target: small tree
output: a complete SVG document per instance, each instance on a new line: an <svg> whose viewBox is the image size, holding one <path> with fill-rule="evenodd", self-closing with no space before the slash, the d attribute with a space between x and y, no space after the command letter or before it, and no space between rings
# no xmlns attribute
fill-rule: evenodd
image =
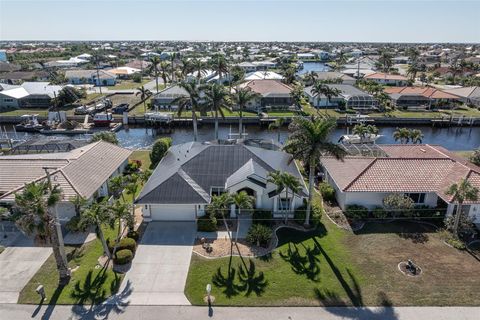
<svg viewBox="0 0 480 320"><path fill-rule="evenodd" d="M240 229L240 223L238 215L242 214L241 213L241 210L249 210L253 209L255 201L255 198L249 195L244 191L239 192L241 193L237 193L232 196L233 203L234 203L238 211L237 218L237 229L235 238L235 242L237 242L238 236Z"/></svg>
<svg viewBox="0 0 480 320"><path fill-rule="evenodd" d="M151 162L150 169L154 169L165 155L169 148L171 147L172 143L172 139L170 138L162 138L157 140L154 144L150 153L150 158Z"/></svg>
<svg viewBox="0 0 480 320"><path fill-rule="evenodd" d="M96 233L102 244L103 249L106 256L110 259L111 257L110 251L103 233L102 226L104 224L110 224L112 219L110 212L108 209L106 201L103 201L99 203L92 203L91 205L81 212L79 225L82 227L94 226L96 229Z"/></svg>
<svg viewBox="0 0 480 320"><path fill-rule="evenodd" d="M82 211L87 207L88 203L87 199L82 196L78 195L77 195L69 199L69 200L74 206L76 216L78 217L80 216Z"/></svg>
<svg viewBox="0 0 480 320"><path fill-rule="evenodd" d="M93 135L90 141L91 143L96 142L102 140L111 143L115 145L118 145L119 143L115 133L111 132L103 131L102 132L98 132Z"/></svg>
<svg viewBox="0 0 480 320"><path fill-rule="evenodd" d="M383 206L392 216L396 217L401 213L409 215L414 206L414 201L409 197L403 194L397 193L393 193L386 196L383 200Z"/></svg>
<svg viewBox="0 0 480 320"><path fill-rule="evenodd" d="M479 189L475 187L466 179L462 179L458 184L454 183L447 189L446 194L452 196L452 201L457 203L456 207L456 211L453 229L453 233L457 236L458 234L458 230L462 214L462 209L464 201L474 201L478 200L479 193Z"/></svg>
<svg viewBox="0 0 480 320"><path fill-rule="evenodd" d="M475 150L471 156L470 157L470 161L476 165L480 166L480 148L476 150Z"/></svg>

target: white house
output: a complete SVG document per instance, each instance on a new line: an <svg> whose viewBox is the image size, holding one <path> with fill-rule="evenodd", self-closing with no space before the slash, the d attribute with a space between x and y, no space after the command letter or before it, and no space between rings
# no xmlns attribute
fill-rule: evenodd
<svg viewBox="0 0 480 320"><path fill-rule="evenodd" d="M275 72L271 71L255 71L257 72L252 72L245 75L245 79L243 79L247 81L252 80L283 80L284 78L283 76Z"/></svg>
<svg viewBox="0 0 480 320"><path fill-rule="evenodd" d="M78 85L85 84L92 84L96 86L114 86L116 83L117 76L114 74L104 70L87 70L67 70L65 73L65 77L71 85L72 84Z"/></svg>
<svg viewBox="0 0 480 320"><path fill-rule="evenodd" d="M62 191L62 198L57 207L60 219L64 221L68 220L76 214L70 199L79 195L89 200L108 195L108 180L112 177L123 173L124 169L128 162L131 151L103 141L99 141L78 148L68 152L0 156L0 205L12 205L15 201L15 193L20 193L27 183L42 181L47 179L45 168L49 168L50 178L53 184L59 185Z"/></svg>
<svg viewBox="0 0 480 320"><path fill-rule="evenodd" d="M440 146L424 145L378 145L385 153L384 157L347 157L342 161L329 157L322 158L322 163L325 175L325 179L335 190L336 201L343 210L349 205L362 205L371 210L377 207L382 207L384 198L389 194L398 193L407 195L418 205L424 205L432 208L439 207L447 208L447 214L453 214L456 205L451 196L446 194L447 189L454 183L459 183L461 179L466 179L473 185L480 188L480 167L474 165L457 156ZM480 224L480 201L465 202L464 211L470 215L476 225Z"/></svg>
<svg viewBox="0 0 480 320"><path fill-rule="evenodd" d="M205 215L205 208L211 202L212 196L226 192L233 193L244 191L255 198L255 209L271 210L276 214L283 215L286 211L291 212L302 205L304 199L309 195L295 162L291 160L291 155L282 151L271 150L277 146L267 142L262 143L246 140L242 142L223 143L211 142L200 143L192 142L172 146L157 167L136 200L137 204L143 204L143 216L145 220L166 221L194 221L199 217ZM277 187L268 181L268 174L276 170L289 172L300 180L302 185L301 191L296 194L291 202L287 199L285 192L276 192ZM231 216L235 215L234 205L232 207Z"/></svg>
<svg viewBox="0 0 480 320"><path fill-rule="evenodd" d="M308 98L310 103L316 108L336 108L343 104L347 108L351 108L357 110L370 110L376 108L378 105L378 101L371 95L351 85L345 84L326 84L326 86L339 92L338 96L333 96L329 99L324 95L318 95L313 92L313 86L306 87L304 91Z"/></svg>
<svg viewBox="0 0 480 320"><path fill-rule="evenodd" d="M408 84L408 78L404 76L400 75L389 74L376 72L376 73L369 74L364 76L364 79L367 80L375 82L383 85L400 86L407 86Z"/></svg>

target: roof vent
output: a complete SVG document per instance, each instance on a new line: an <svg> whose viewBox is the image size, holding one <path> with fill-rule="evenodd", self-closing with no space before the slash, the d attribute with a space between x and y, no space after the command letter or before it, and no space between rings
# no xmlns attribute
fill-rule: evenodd
<svg viewBox="0 0 480 320"><path fill-rule="evenodd" d="M426 153L426 150L422 148L419 150L424 153Z"/></svg>

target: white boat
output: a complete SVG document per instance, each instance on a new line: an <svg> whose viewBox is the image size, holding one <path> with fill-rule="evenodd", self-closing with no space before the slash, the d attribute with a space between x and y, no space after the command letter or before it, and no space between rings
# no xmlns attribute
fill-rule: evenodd
<svg viewBox="0 0 480 320"><path fill-rule="evenodd" d="M163 112L153 112L149 113L145 113L144 115L145 119L146 122L155 123L170 123L173 119L173 113Z"/></svg>
<svg viewBox="0 0 480 320"><path fill-rule="evenodd" d="M94 115L93 121L96 127L97 126L108 126L113 122L113 118L112 113L98 113Z"/></svg>
<svg viewBox="0 0 480 320"><path fill-rule="evenodd" d="M372 134L366 134L365 136L355 135L342 135L339 140L338 142L340 143L347 144L362 144L375 143L375 142L378 138L382 137L382 135Z"/></svg>
<svg viewBox="0 0 480 320"><path fill-rule="evenodd" d="M21 118L22 120L20 124L15 125L15 130L19 132L39 132L40 130L44 128L44 126L38 122L38 114L33 114L29 115L22 115Z"/></svg>

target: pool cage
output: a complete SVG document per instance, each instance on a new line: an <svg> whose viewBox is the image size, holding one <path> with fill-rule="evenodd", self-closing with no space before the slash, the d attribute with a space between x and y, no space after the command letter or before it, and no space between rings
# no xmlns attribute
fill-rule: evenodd
<svg viewBox="0 0 480 320"><path fill-rule="evenodd" d="M381 157L387 157L387 155L385 151L376 144L372 143L367 143L369 144L340 144L341 147L346 151L348 155L353 156L360 156Z"/></svg>
<svg viewBox="0 0 480 320"><path fill-rule="evenodd" d="M369 95L355 95L348 98L346 103L346 107L348 108L357 109L370 109L378 107L378 102L376 99Z"/></svg>

